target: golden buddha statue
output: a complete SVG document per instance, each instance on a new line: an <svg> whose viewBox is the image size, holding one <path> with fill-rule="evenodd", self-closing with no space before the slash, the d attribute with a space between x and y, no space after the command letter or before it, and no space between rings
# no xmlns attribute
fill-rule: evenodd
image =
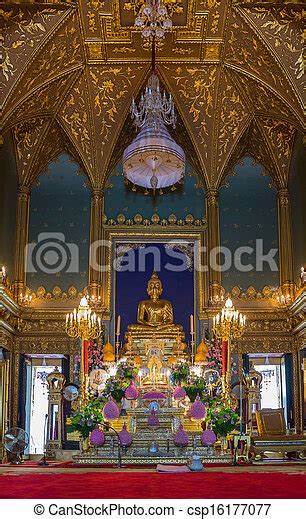
<svg viewBox="0 0 306 519"><path fill-rule="evenodd" d="M162 294L162 284L155 271L148 282L147 292L151 299L141 301L138 306L137 323L139 324L128 325L128 335L130 334L135 338L143 337L143 338L152 336L154 333L156 336L163 337L170 336L173 338L179 335L182 337L184 336L181 325L177 325L173 323L173 308L171 302L167 300L160 299L160 295Z"/></svg>

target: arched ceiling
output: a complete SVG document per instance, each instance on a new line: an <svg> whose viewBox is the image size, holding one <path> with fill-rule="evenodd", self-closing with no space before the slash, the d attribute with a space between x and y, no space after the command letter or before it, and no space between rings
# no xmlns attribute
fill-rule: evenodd
<svg viewBox="0 0 306 519"><path fill-rule="evenodd" d="M11 130L14 139L20 185L30 185L42 169L61 149L66 148L76 157L86 172L93 188L103 188L108 172L121 155L122 143L131 140L131 126L128 119L131 96L137 96L150 70L150 49L144 44L138 31L133 26L135 13L144 0L78 0L56 1L56 0L7 2L0 10L3 21L3 60L0 65L1 134ZM163 84L172 92L179 115L177 140L195 151L194 164L208 188L219 187L235 160L248 151L264 164L278 186L286 187L295 132L303 126L303 76L302 3L295 0L278 2L247 0L179 0L168 4L176 11L173 15L174 29L157 48L157 68Z"/></svg>

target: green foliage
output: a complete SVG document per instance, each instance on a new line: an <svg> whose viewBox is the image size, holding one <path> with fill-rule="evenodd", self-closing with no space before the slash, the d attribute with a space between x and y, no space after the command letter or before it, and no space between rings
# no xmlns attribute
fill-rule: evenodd
<svg viewBox="0 0 306 519"><path fill-rule="evenodd" d="M239 422L239 415L233 409L225 407L221 404L210 407L207 411L207 419L210 423L212 428L216 435L224 437L228 434L232 432L236 427Z"/></svg>
<svg viewBox="0 0 306 519"><path fill-rule="evenodd" d="M68 420L68 424L70 425L71 429L79 432L84 439L88 437L93 429L94 429L95 425L103 422L103 418L102 411L106 398L97 398L90 400L83 406L72 414Z"/></svg>

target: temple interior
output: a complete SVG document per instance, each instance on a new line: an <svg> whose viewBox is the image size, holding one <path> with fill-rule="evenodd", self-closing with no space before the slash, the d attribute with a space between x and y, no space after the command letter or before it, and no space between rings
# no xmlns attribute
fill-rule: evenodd
<svg viewBox="0 0 306 519"><path fill-rule="evenodd" d="M237 0L22 0L1 2L2 25L0 75L1 120L0 235L0 483L7 474L29 474L33 471L87 471L127 471L188 472L250 470L270 473L292 467L304 474L306 449L306 233L305 120L305 50L303 44L302 1Z"/></svg>

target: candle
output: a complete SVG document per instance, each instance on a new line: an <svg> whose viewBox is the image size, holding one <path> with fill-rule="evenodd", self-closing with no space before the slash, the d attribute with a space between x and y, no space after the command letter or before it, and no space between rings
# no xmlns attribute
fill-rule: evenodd
<svg viewBox="0 0 306 519"><path fill-rule="evenodd" d="M68 324L69 316L68 312L66 315L66 324Z"/></svg>
<svg viewBox="0 0 306 519"><path fill-rule="evenodd" d="M87 375L88 373L88 340L84 340L83 342L84 354L84 374Z"/></svg>
<svg viewBox="0 0 306 519"><path fill-rule="evenodd" d="M194 321L193 314L191 314L190 317L190 333L193 334L194 332Z"/></svg>
<svg viewBox="0 0 306 519"><path fill-rule="evenodd" d="M223 340L222 343L222 375L224 375L227 373L228 355L228 342L225 340Z"/></svg>
<svg viewBox="0 0 306 519"><path fill-rule="evenodd" d="M117 326L116 335L120 335L121 318L121 317L122 316L118 315L117 322Z"/></svg>

